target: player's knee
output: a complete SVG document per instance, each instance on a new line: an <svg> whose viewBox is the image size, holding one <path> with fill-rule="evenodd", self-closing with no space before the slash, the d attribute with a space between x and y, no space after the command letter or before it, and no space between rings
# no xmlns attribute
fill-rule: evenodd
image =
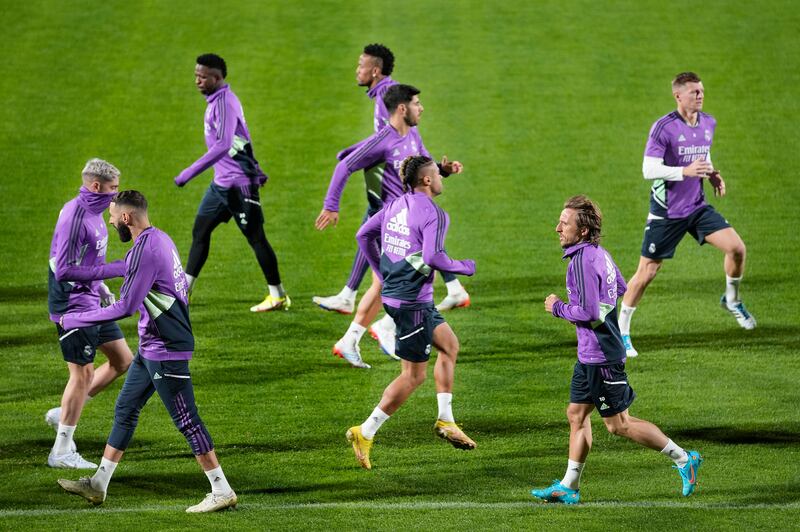
<svg viewBox="0 0 800 532"><path fill-rule="evenodd" d="M90 386L94 375L94 367L93 362L82 366L74 366L72 371L70 373L70 380L72 380L76 386L87 388Z"/></svg>
<svg viewBox="0 0 800 532"><path fill-rule="evenodd" d="M566 416L570 425L577 427L582 426L585 421L586 416L584 414L581 409L577 408L570 404L566 410Z"/></svg>
<svg viewBox="0 0 800 532"><path fill-rule="evenodd" d="M202 218L197 218L193 227L192 232L192 236L194 241L205 241L210 239L211 231L211 225L212 225L209 221Z"/></svg>
<svg viewBox="0 0 800 532"><path fill-rule="evenodd" d="M662 264L660 261L657 262L653 261L649 262L643 266L643 276L648 283L654 279L661 268Z"/></svg>
<svg viewBox="0 0 800 532"><path fill-rule="evenodd" d="M746 255L746 247L743 241L740 239L734 246L731 250L730 253L735 262L739 262L743 261Z"/></svg>
<svg viewBox="0 0 800 532"><path fill-rule="evenodd" d="M621 420L615 419L610 420L605 420L605 425L609 433L618 436L626 436L628 429L628 423Z"/></svg>

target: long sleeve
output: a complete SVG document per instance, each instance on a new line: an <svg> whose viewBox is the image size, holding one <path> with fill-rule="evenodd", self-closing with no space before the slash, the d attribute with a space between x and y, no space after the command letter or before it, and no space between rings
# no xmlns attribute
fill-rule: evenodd
<svg viewBox="0 0 800 532"><path fill-rule="evenodd" d="M382 209L366 221L361 227L356 234L356 238L359 247L373 270L382 281L382 276L380 270L380 240L385 209Z"/></svg>
<svg viewBox="0 0 800 532"><path fill-rule="evenodd" d="M561 318L574 323L579 322L591 322L600 318L600 307L599 280L584 254L571 260L572 270L571 274L576 281L575 285L576 297L578 304L572 304L558 301L553 305L552 314L556 317Z"/></svg>
<svg viewBox="0 0 800 532"><path fill-rule="evenodd" d="M125 262L121 260L99 265L85 266L77 264L81 260L82 236L85 230L82 225L73 223L67 238L59 238L56 245L54 276L58 282L69 281L79 281L83 282L106 279L123 276L125 271ZM57 231L63 228L57 227ZM61 220L59 220L59 226L61 225Z"/></svg>
<svg viewBox="0 0 800 532"><path fill-rule="evenodd" d="M219 108L219 124L215 141L205 154L178 175L175 179L175 183L180 186L186 183L215 164L226 155L232 146L237 123L237 111L228 104L229 99L223 93L217 101Z"/></svg>
<svg viewBox="0 0 800 532"><path fill-rule="evenodd" d="M681 181L684 179L683 172L683 167L671 167L665 165L662 158L645 156L643 159L643 173L644 179L649 180L662 179L666 181Z"/></svg>
<svg viewBox="0 0 800 532"><path fill-rule="evenodd" d="M384 129L356 145L358 147L337 164L332 176L323 205L326 210L338 212L341 195L350 175L359 170L373 166L383 158L383 145L381 141L385 138L388 131Z"/></svg>
<svg viewBox="0 0 800 532"><path fill-rule="evenodd" d="M438 271L462 275L471 276L475 273L475 264L473 260L455 260L450 258L445 251L444 246L444 240L447 229L445 215L443 211L437 209L432 212L422 231L423 235L422 257L425 264Z"/></svg>
<svg viewBox="0 0 800 532"><path fill-rule="evenodd" d="M625 280L619 269L615 263L616 274L617 294L617 298L621 298L627 290L627 285Z"/></svg>

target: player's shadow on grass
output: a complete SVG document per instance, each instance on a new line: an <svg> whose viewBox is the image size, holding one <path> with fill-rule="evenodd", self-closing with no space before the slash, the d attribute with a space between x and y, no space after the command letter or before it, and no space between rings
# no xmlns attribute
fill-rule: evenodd
<svg viewBox="0 0 800 532"><path fill-rule="evenodd" d="M6 286L0 287L0 303L12 303L21 302L42 301L46 302L48 294L48 289L46 284L40 285L14 286Z"/></svg>
<svg viewBox="0 0 800 532"><path fill-rule="evenodd" d="M0 337L0 348L6 349L16 347L30 347L40 345L52 344L56 336L54 333L54 328L46 327L42 327L36 332L24 334L5 336Z"/></svg>
<svg viewBox="0 0 800 532"><path fill-rule="evenodd" d="M774 425L751 425L734 427L730 426L703 427L688 429L679 429L670 431L671 436L676 439L685 440L683 439L706 441L727 444L764 445L795 448L800 440L800 425L790 424L777 431Z"/></svg>
<svg viewBox="0 0 800 532"><path fill-rule="evenodd" d="M759 325L755 330L747 331L732 328L712 331L675 333L656 335L644 333L635 337L636 347L640 353L664 349L674 350L682 348L703 349L737 348L746 345L752 345L755 350L766 350L771 347L796 352L800 335L800 326L787 326Z"/></svg>

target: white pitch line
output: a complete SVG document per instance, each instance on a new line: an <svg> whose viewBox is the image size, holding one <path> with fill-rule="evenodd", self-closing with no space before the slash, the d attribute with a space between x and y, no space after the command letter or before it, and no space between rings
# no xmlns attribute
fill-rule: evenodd
<svg viewBox="0 0 800 532"><path fill-rule="evenodd" d="M519 501L507 502L403 502L396 503L366 502L348 502L275 504L252 502L245 502L240 505L239 509L246 512L251 510L270 511L342 509L396 510L466 509L485 510L528 509L535 511L555 509L563 505L547 504L532 500L528 502ZM669 502L670 501L652 502L628 502L600 501L583 503L570 508L571 511L578 511L582 508L647 508L721 510L800 510L800 501L783 504L761 504ZM27 517L64 515L87 512L102 514L116 514L170 511L181 512L186 508L181 505L164 505L120 508L107 507L95 508L8 510L0 510L0 517Z"/></svg>

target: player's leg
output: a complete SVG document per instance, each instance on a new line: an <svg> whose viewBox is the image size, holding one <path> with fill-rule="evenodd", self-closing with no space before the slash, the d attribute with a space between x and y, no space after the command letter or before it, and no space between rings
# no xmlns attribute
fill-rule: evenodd
<svg viewBox="0 0 800 532"><path fill-rule="evenodd" d="M212 183L206 191L197 211L192 232L192 243L190 249L185 271L188 285L188 292L191 296L194 285L208 257L210 246L211 236L215 228L222 223L227 223L231 216L227 206L226 200L222 194L225 190L218 187Z"/></svg>
<svg viewBox="0 0 800 532"><path fill-rule="evenodd" d="M440 311L444 311L462 307L469 307L471 303L469 295L465 288L461 284L456 275L448 272L440 272L447 290L447 296L435 307Z"/></svg>
<svg viewBox="0 0 800 532"><path fill-rule="evenodd" d="M126 372L133 359L133 354L128 346L120 329L116 322L100 325L100 344L97 348L107 357L107 362L96 368L92 384L89 390L88 397L94 397L118 377Z"/></svg>
<svg viewBox="0 0 800 532"><path fill-rule="evenodd" d="M721 250L725 254L724 263L724 268L726 276L726 289L720 301L721 306L732 314L736 319L740 326L746 329L752 329L756 327L756 320L745 307L739 295L739 287L743 276L746 257L746 247L743 241L733 227L728 227L718 230L704 236L704 241Z"/></svg>
<svg viewBox="0 0 800 532"><path fill-rule="evenodd" d="M377 276L373 273L371 286L360 300L354 320L350 324L344 336L339 339L334 346L333 353L346 360L355 367L370 369L369 365L363 362L360 353L359 343L371 321L376 317L381 307L381 298L380 294L382 286Z"/></svg>

